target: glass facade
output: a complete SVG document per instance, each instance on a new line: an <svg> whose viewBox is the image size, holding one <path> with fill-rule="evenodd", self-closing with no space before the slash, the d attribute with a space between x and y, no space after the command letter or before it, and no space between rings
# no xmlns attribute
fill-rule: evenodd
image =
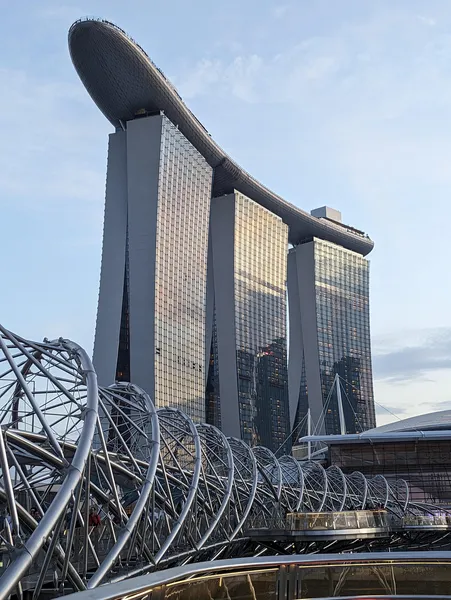
<svg viewBox="0 0 451 600"><path fill-rule="evenodd" d="M212 170L203 157L168 119L164 117L162 129L158 193L155 281L155 407L173 406L181 409L197 422L205 420L204 405L205 311L209 216L212 180Z"/></svg>
<svg viewBox="0 0 451 600"><path fill-rule="evenodd" d="M415 503L442 506L448 509L451 505L451 440L436 440L424 438L420 439L399 441L387 439L376 443L371 439L366 443L330 444L328 464L338 465L347 475L357 470L369 478L382 475L392 484L397 481L406 480L409 484L410 502Z"/></svg>
<svg viewBox="0 0 451 600"><path fill-rule="evenodd" d="M336 386L334 382L337 373L340 381L342 401L347 433L357 433L375 427L375 419L370 340L369 287L369 262L358 254L328 242L314 238L310 243L314 244L314 276L317 337L325 431L329 434L340 433L340 426ZM308 379L304 367L302 373L297 422L304 418L308 407ZM302 436L306 434L306 424L301 431Z"/></svg>
<svg viewBox="0 0 451 600"><path fill-rule="evenodd" d="M205 422L204 382L206 289L208 234L212 178L212 169L202 156L167 118L163 116L162 123L158 185L155 262L155 310L153 315L155 338L154 371L154 403L157 408L167 406L180 408L196 422ZM116 376L119 381L132 381L133 373L130 364L129 316L128 311L128 257L127 253L120 338Z"/></svg>
<svg viewBox="0 0 451 600"><path fill-rule="evenodd" d="M281 447L285 448L289 430L286 327L286 289L288 226L278 217L240 193L234 192L235 207L233 240L234 264L233 278L237 377L239 415L242 439L251 445L262 444L275 451ZM207 384L207 414L217 426L220 422L219 381L221 374L221 364L218 371L217 335L214 327L209 376ZM216 313L216 319L221 319L221 315Z"/></svg>

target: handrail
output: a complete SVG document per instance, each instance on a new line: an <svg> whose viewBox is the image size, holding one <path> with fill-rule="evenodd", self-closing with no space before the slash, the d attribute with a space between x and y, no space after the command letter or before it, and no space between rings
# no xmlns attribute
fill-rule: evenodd
<svg viewBox="0 0 451 600"><path fill-rule="evenodd" d="M205 562L180 566L162 571L102 586L98 588L64 596L64 600L126 600L130 595L135 600L151 592L154 588L187 580L193 577L210 573L220 576L232 571L262 569L266 568L288 566L312 567L342 565L384 564L436 563L451 563L451 552L437 552L426 551L422 552L391 552L376 553L316 555L257 557L241 558Z"/></svg>

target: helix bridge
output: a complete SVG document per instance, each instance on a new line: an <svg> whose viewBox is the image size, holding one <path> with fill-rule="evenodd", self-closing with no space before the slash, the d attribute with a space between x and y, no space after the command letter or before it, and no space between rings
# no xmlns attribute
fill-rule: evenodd
<svg viewBox="0 0 451 600"><path fill-rule="evenodd" d="M410 509L408 484L403 480L391 484L381 475L368 479L360 472L345 474L336 466L325 468L317 461L297 461L291 456L276 457L267 447L250 447L240 439L228 438L211 424L195 424L184 412L170 407L156 409L149 395L134 384L118 383L100 388L89 356L79 345L64 339L37 343L23 339L0 326L0 509L0 599L15 595L20 599L28 589L36 599L44 588L80 591L177 564L265 553L264 546L250 543L250 529L276 523L293 514L326 514L382 508L400 516Z"/></svg>

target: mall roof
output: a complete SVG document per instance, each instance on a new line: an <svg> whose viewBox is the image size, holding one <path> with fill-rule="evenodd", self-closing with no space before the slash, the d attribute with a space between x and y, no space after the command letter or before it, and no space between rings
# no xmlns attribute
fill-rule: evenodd
<svg viewBox="0 0 451 600"><path fill-rule="evenodd" d="M141 47L122 30L108 21L97 19L83 19L74 23L69 31L69 48L72 61L79 76L93 100L109 121L116 127L125 127L125 123L141 114L152 114L163 112L179 129L214 169L213 195L220 196L238 190L280 217L289 227L289 242L295 245L312 237L317 237L340 245L366 256L373 248L374 243L367 235L351 227L337 224L323 218L317 218L289 203L271 191L246 172L225 153L195 116L187 107L174 87L161 71L150 59Z"/></svg>
<svg viewBox="0 0 451 600"><path fill-rule="evenodd" d="M369 436L378 433L417 431L432 431L447 430L451 432L451 410L444 410L415 416L384 425L367 431L363 435Z"/></svg>
<svg viewBox="0 0 451 600"><path fill-rule="evenodd" d="M312 442L323 442L329 444L337 444L358 443L417 440L424 439L434 440L451 439L451 410L444 410L411 417L378 427L359 434L306 436L300 439L301 443Z"/></svg>

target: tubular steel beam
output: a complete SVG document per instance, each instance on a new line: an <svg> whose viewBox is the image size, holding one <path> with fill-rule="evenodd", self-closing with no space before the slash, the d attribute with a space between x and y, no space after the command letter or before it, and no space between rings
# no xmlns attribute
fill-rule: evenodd
<svg viewBox="0 0 451 600"><path fill-rule="evenodd" d="M241 440L228 438L210 424L195 425L189 417L175 408L156 409L145 391L129 383L118 383L99 389L90 359L81 347L64 339L40 344L23 339L0 327L0 473L1 477L0 500L1 521L0 534L5 569L0 578L0 600L17 591L52 587L56 590L94 588L109 581L119 581L164 567L240 553L250 541L246 532L253 527L285 523L287 513L353 510L384 506L399 517L409 511L417 513L422 508L409 502L409 487L406 481L390 482L381 475L368 479L359 471L345 476L337 466L325 468L312 460L300 462L289 456L278 458L266 447L251 448Z"/></svg>

